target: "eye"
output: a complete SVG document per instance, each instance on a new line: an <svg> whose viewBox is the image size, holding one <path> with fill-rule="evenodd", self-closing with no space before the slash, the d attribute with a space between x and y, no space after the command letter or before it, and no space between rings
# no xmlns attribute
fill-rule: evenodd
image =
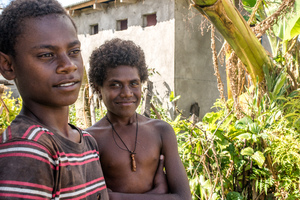
<svg viewBox="0 0 300 200"><path fill-rule="evenodd" d="M121 87L121 84L119 83L113 83L109 85L112 87L116 87L114 88Z"/></svg>
<svg viewBox="0 0 300 200"><path fill-rule="evenodd" d="M136 87L140 85L140 83L141 82L135 81L130 84L134 87Z"/></svg>
<svg viewBox="0 0 300 200"><path fill-rule="evenodd" d="M54 56L54 54L52 53L44 53L37 56L40 58L49 58Z"/></svg>
<svg viewBox="0 0 300 200"><path fill-rule="evenodd" d="M79 49L74 49L76 50L72 50L69 54L70 55L77 55L81 53L81 50Z"/></svg>

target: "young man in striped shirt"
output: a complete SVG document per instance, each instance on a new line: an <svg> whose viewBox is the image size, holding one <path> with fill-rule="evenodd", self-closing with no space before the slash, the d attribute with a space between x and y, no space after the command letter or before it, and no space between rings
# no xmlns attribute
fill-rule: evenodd
<svg viewBox="0 0 300 200"><path fill-rule="evenodd" d="M0 72L7 80L14 80L23 101L21 112L0 137L0 199L88 199L93 200L98 199L107 200L108 196L105 182L102 173L99 157L98 148L95 141L88 133L68 124L68 106L76 101L82 80L83 68L80 46L75 25L64 9L56 0L14 0L5 8L0 17Z"/></svg>

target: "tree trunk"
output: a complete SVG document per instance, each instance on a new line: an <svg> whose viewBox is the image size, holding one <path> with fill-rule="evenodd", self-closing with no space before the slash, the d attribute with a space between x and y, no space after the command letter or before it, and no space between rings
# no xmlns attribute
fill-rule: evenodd
<svg viewBox="0 0 300 200"><path fill-rule="evenodd" d="M77 121L76 124L79 127L83 129L87 128L91 126L91 122L90 115L89 106L87 106L88 102L88 81L86 71L85 69L84 71L82 83L77 101L75 102L76 116Z"/></svg>

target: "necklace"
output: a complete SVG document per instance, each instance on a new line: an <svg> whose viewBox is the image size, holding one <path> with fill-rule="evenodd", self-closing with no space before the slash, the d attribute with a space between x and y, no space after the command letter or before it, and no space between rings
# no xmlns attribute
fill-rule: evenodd
<svg viewBox="0 0 300 200"><path fill-rule="evenodd" d="M115 142L117 146L121 149L125 151L128 151L130 153L131 163L132 171L134 172L136 171L136 167L135 154L137 153L135 153L137 141L138 129L138 117L136 112L136 131L135 144L134 149L133 151L129 150L129 149L125 143L115 129L112 123L109 119L107 115L106 116L107 121L109 122L112 128L112 135ZM115 139L114 134L115 132L116 134L121 141L125 147L126 149L123 148L119 146Z"/></svg>

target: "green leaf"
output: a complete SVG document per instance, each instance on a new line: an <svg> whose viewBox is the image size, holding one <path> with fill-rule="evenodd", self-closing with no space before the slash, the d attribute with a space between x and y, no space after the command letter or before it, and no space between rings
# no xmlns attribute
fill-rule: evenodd
<svg viewBox="0 0 300 200"><path fill-rule="evenodd" d="M263 65L263 69L265 76L267 86L268 92L271 92L271 90L273 83L273 79L270 74L268 66L265 64Z"/></svg>
<svg viewBox="0 0 300 200"><path fill-rule="evenodd" d="M219 113L212 112L205 114L205 115L202 120L204 122L206 122L210 124L213 124L219 119L220 115Z"/></svg>
<svg viewBox="0 0 300 200"><path fill-rule="evenodd" d="M267 181L266 179L264 186L265 195L266 193L267 195L268 186Z"/></svg>
<svg viewBox="0 0 300 200"><path fill-rule="evenodd" d="M254 152L253 148L249 147L246 148L241 150L241 155L247 156L251 156L255 153Z"/></svg>
<svg viewBox="0 0 300 200"><path fill-rule="evenodd" d="M252 138L252 134L250 133L246 133L242 134L236 137L239 139L243 139L250 140Z"/></svg>
<svg viewBox="0 0 300 200"><path fill-rule="evenodd" d="M286 79L286 72L284 71L282 71L279 76L274 87L272 94L273 97L277 97L277 96L285 83Z"/></svg>
<svg viewBox="0 0 300 200"><path fill-rule="evenodd" d="M210 199L215 200L216 200L220 199L218 194L217 193L213 193L212 198Z"/></svg>
<svg viewBox="0 0 300 200"><path fill-rule="evenodd" d="M223 131L219 130L217 130L215 136L219 138L220 140L218 143L222 145L227 146L229 143L225 136L223 135ZM214 129L213 131L215 131Z"/></svg>
<svg viewBox="0 0 300 200"><path fill-rule="evenodd" d="M258 124L256 123L252 123L250 124L249 125L249 130L253 133L257 134L260 133L260 128Z"/></svg>
<svg viewBox="0 0 300 200"><path fill-rule="evenodd" d="M202 153L202 149L201 142L198 142L196 145L196 154L201 155Z"/></svg>
<svg viewBox="0 0 300 200"><path fill-rule="evenodd" d="M178 98L179 100L181 96L180 95L175 97L175 95L173 91L171 91L170 96L170 102L174 102L178 100Z"/></svg>
<svg viewBox="0 0 300 200"><path fill-rule="evenodd" d="M253 160L257 163L259 167L262 167L265 161L265 158L262 152L258 151L257 151L251 156Z"/></svg>
<svg viewBox="0 0 300 200"><path fill-rule="evenodd" d="M283 40L290 40L296 36L300 34L300 5L299 1L295 1L295 5L294 8L295 10L292 16L292 17L287 19L288 21Z"/></svg>
<svg viewBox="0 0 300 200"><path fill-rule="evenodd" d="M251 118L246 116L247 117L244 117L241 119L237 121L236 120L235 127L237 129L242 129L246 130L248 125L248 124L253 123L252 119Z"/></svg>
<svg viewBox="0 0 300 200"><path fill-rule="evenodd" d="M291 28L290 34L290 38L292 38L300 34L300 17L296 22L292 29Z"/></svg>
<svg viewBox="0 0 300 200"><path fill-rule="evenodd" d="M254 7L256 3L256 0L242 0L243 5L251 7Z"/></svg>
<svg viewBox="0 0 300 200"><path fill-rule="evenodd" d="M243 198L240 193L236 192L229 192L227 195L227 200L243 200Z"/></svg>
<svg viewBox="0 0 300 200"><path fill-rule="evenodd" d="M210 181L208 180L206 180L203 184L202 186L201 184L202 187L206 189L210 189L211 187Z"/></svg>
<svg viewBox="0 0 300 200"><path fill-rule="evenodd" d="M175 97L174 91L171 91L170 95L169 99L170 97L170 102L174 99L174 95Z"/></svg>

